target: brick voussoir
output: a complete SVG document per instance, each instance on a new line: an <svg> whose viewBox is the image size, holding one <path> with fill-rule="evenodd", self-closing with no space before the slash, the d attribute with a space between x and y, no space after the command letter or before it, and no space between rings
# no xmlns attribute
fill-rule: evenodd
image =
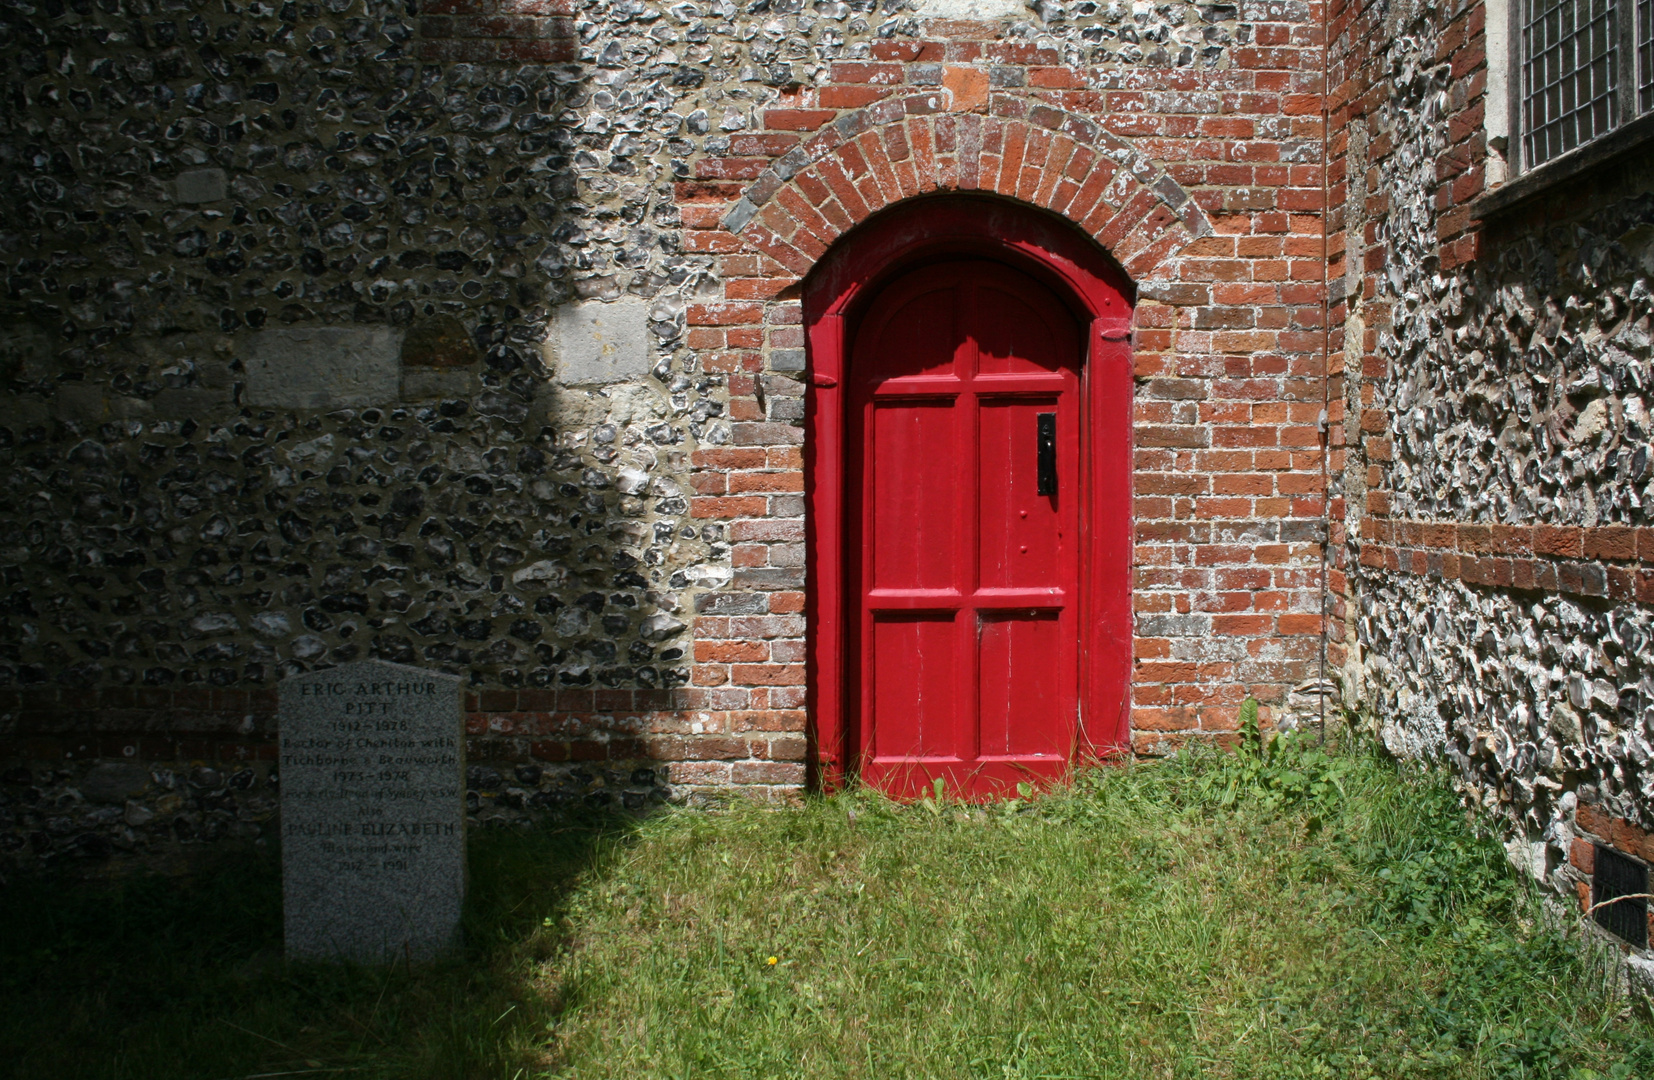
<svg viewBox="0 0 1654 1080"><path fill-rule="evenodd" d="M850 225L901 199L935 189L991 190L1065 213L1111 250L1126 239L1128 229L1148 220L1154 203L1166 208L1159 235L1143 237L1116 256L1142 273L1169 259L1185 244L1214 232L1205 211L1178 181L1093 121L1021 93L994 93L989 100L990 145L985 146L982 116L941 112L939 91L883 99L844 114L770 165L740 192L748 211L732 210L721 224L801 277L813 266L812 252L801 250L785 220L804 224L810 236L828 246ZM792 205L784 220L762 214L787 190L835 225L831 236ZM1127 166L1130 186L1116 200L1108 197L1119 165ZM932 114L951 122L947 141L928 127ZM847 223L838 222L830 203L835 198Z"/></svg>

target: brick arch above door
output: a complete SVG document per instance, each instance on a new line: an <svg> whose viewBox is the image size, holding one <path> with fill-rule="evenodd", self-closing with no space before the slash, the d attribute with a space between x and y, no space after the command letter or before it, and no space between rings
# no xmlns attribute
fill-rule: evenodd
<svg viewBox="0 0 1654 1080"><path fill-rule="evenodd" d="M1108 251L1134 280L1176 278L1167 264L1189 243L1214 232L1202 208L1172 176L1092 120L1016 94L993 95L986 114L946 112L944 91L884 100L842 117L773 162L745 190L723 219L721 225L801 278L842 234L882 209L904 199L935 192L974 191L997 193L1054 212L1072 221Z"/></svg>

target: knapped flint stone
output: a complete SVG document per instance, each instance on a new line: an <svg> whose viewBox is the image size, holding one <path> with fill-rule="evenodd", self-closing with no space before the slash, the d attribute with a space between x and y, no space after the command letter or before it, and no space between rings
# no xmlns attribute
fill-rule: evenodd
<svg viewBox="0 0 1654 1080"><path fill-rule="evenodd" d="M54 402L54 411L59 419L97 422L107 418L107 398L101 387L91 383L65 383L59 387Z"/></svg>
<svg viewBox="0 0 1654 1080"><path fill-rule="evenodd" d="M383 327L311 327L270 329L250 335L250 345L245 363L247 380L245 398L249 405L326 410L388 403L398 398L402 330Z"/></svg>
<svg viewBox="0 0 1654 1080"><path fill-rule="evenodd" d="M334 959L373 963L430 958L456 943L465 888L465 837L463 739L459 677L373 660L291 677L279 685L283 890L286 953L293 959Z"/></svg>

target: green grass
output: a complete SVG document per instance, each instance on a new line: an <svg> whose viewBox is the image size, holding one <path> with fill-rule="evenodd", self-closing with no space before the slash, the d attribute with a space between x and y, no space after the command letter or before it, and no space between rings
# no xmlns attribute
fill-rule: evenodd
<svg viewBox="0 0 1654 1080"><path fill-rule="evenodd" d="M934 801L901 808L864 792L811 800L800 809L668 812L640 824L594 822L475 836L467 952L446 964L381 972L281 963L278 875L271 859L223 866L192 884L136 880L115 891L15 883L0 900L0 1076L223 1078L275 1074L322 1077L1276 1077L1654 1077L1654 1031L1610 991L1600 958L1554 928L1507 868L1495 841L1477 835L1440 777L1405 770L1365 752L1333 757L1301 748L1101 770L1052 795L984 809Z"/></svg>

